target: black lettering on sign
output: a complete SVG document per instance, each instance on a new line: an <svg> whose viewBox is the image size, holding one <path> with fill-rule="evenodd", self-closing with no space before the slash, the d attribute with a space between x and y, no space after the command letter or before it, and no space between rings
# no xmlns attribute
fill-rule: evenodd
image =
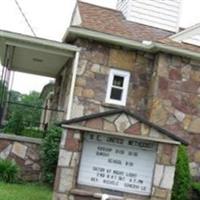
<svg viewBox="0 0 200 200"><path fill-rule="evenodd" d="M108 180L104 179L103 182L103 183L111 185L118 186L119 183L116 181Z"/></svg>
<svg viewBox="0 0 200 200"><path fill-rule="evenodd" d="M113 170L113 174L120 175L122 175L123 177L124 173L125 172L117 170Z"/></svg>
<svg viewBox="0 0 200 200"><path fill-rule="evenodd" d="M130 151L129 150L128 155L131 156L137 157L138 156L138 152L134 152Z"/></svg>
<svg viewBox="0 0 200 200"><path fill-rule="evenodd" d="M98 179L94 177L91 177L90 181L91 179L91 182L98 182Z"/></svg>
<svg viewBox="0 0 200 200"><path fill-rule="evenodd" d="M102 141L102 139L101 135L97 135L96 138L97 141L100 142Z"/></svg>
<svg viewBox="0 0 200 200"><path fill-rule="evenodd" d="M143 184L145 182L142 180L138 180L137 183L139 184Z"/></svg>
<svg viewBox="0 0 200 200"><path fill-rule="evenodd" d="M132 172L128 173L127 171L126 176L132 178L136 178L137 176L137 174L135 173L130 173Z"/></svg>
<svg viewBox="0 0 200 200"><path fill-rule="evenodd" d="M104 178L105 176L105 174L103 173L97 173L97 177Z"/></svg>
<svg viewBox="0 0 200 200"><path fill-rule="evenodd" d="M118 180L121 181L125 181L125 177L121 176L118 176Z"/></svg>
<svg viewBox="0 0 200 200"><path fill-rule="evenodd" d="M125 152L124 150L120 149L116 149L115 152L117 154L123 155Z"/></svg>
<svg viewBox="0 0 200 200"><path fill-rule="evenodd" d="M97 156L108 157L109 157L109 153L103 152L101 152L97 151L96 154Z"/></svg>
<svg viewBox="0 0 200 200"><path fill-rule="evenodd" d="M99 151L110 152L112 151L112 148L102 146L98 146L97 148Z"/></svg>
<svg viewBox="0 0 200 200"><path fill-rule="evenodd" d="M93 171L104 172L105 172L105 169L100 167L95 167L94 165L93 170Z"/></svg>
<svg viewBox="0 0 200 200"><path fill-rule="evenodd" d="M89 138L90 140L94 140L94 135L93 134L89 134Z"/></svg>
<svg viewBox="0 0 200 200"><path fill-rule="evenodd" d="M111 173L113 171L111 169L107 169L106 171L107 173Z"/></svg>
<svg viewBox="0 0 200 200"><path fill-rule="evenodd" d="M132 167L134 166L134 163L129 161L126 161L125 164L125 166Z"/></svg>
<svg viewBox="0 0 200 200"><path fill-rule="evenodd" d="M128 143L128 145L133 146L140 147L141 148L145 148L152 149L153 147L153 143L149 143L140 141L129 140Z"/></svg>
<svg viewBox="0 0 200 200"><path fill-rule="evenodd" d="M123 144L124 142L124 140L119 138L107 137L106 141L110 143L117 144Z"/></svg>
<svg viewBox="0 0 200 200"><path fill-rule="evenodd" d="M108 159L108 162L111 163L121 165L122 164L121 160L115 159L110 159L112 158Z"/></svg>
<svg viewBox="0 0 200 200"><path fill-rule="evenodd" d="M138 185L129 183L125 183L124 186L125 187L127 188L138 189L140 188Z"/></svg>

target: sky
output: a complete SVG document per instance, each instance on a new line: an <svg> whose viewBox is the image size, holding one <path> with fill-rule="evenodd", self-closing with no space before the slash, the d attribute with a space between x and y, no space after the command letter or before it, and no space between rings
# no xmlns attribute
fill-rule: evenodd
<svg viewBox="0 0 200 200"><path fill-rule="evenodd" d="M76 1L77 0L17 0L20 5L38 37L61 41L63 36L69 25L71 17ZM1 11L0 14L0 29L32 35L32 34L25 21L18 9L15 0L0 0ZM15 73L14 79L14 83L12 89L19 91L22 93L29 93L29 91L35 90L40 92L44 85L50 81L50 78L38 77L30 75L25 75L22 73ZM196 0L182 0L183 2L181 12L181 18L180 27L187 27L195 24L200 22L200 14L199 10L200 6L200 1ZM107 7L114 8L116 7L116 0L82 0L91 3L96 4Z"/></svg>

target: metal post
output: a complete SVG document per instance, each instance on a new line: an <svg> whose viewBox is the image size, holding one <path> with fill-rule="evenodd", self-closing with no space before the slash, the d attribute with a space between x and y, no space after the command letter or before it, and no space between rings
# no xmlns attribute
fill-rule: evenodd
<svg viewBox="0 0 200 200"><path fill-rule="evenodd" d="M3 84L2 88L3 88L1 100L0 111L0 125L3 125L3 122L5 118L8 105L7 106L7 102L9 99L9 91L8 93L10 79L10 75L11 69L14 53L15 47L13 46L7 46L6 48L5 61L4 59L5 74L3 76Z"/></svg>

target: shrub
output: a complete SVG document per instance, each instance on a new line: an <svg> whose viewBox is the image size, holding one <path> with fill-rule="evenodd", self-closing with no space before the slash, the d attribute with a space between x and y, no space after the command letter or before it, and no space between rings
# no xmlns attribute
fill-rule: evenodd
<svg viewBox="0 0 200 200"><path fill-rule="evenodd" d="M43 138L45 133L44 132L44 131L39 130L31 128L27 129L29 128L25 128L21 133L22 136L30 137L35 138Z"/></svg>
<svg viewBox="0 0 200 200"><path fill-rule="evenodd" d="M58 158L59 151L59 147L62 131L62 129L58 127L51 127L47 132L47 134L45 138L44 139L42 146L42 152L43 170L43 180L48 183L51 184L53 184L55 176Z"/></svg>
<svg viewBox="0 0 200 200"><path fill-rule="evenodd" d="M193 182L191 186L192 186L192 189L196 191L196 193L197 191L200 196L200 183L198 182Z"/></svg>
<svg viewBox="0 0 200 200"><path fill-rule="evenodd" d="M193 182L191 186L192 191L191 189L191 195L190 199L195 200L199 200L200 194L200 183L198 182Z"/></svg>
<svg viewBox="0 0 200 200"><path fill-rule="evenodd" d="M13 183L18 181L19 179L19 174L20 170L18 166L13 161L9 160L4 160L0 159L0 181L9 183Z"/></svg>
<svg viewBox="0 0 200 200"><path fill-rule="evenodd" d="M191 185L191 180L189 166L187 151L185 147L184 146L180 146L179 148L175 174L174 185L172 193L172 200L188 200L189 192Z"/></svg>

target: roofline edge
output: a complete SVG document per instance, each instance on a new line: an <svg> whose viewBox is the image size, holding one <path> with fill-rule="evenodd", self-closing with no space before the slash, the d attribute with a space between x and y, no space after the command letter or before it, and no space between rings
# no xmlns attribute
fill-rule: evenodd
<svg viewBox="0 0 200 200"><path fill-rule="evenodd" d="M181 49L177 47L172 47L172 46L156 42L152 42L151 44L147 45L146 45L141 42L136 41L118 36L114 36L109 34L91 30L80 27L70 27L67 32L65 40L71 35L75 36L79 36L84 38L88 38L89 37L95 40L109 43L126 47L128 48L140 50L148 52L156 53L160 51L161 51L184 57L188 57L196 60L200 60L200 53L196 53L195 51L185 50L187 49Z"/></svg>

